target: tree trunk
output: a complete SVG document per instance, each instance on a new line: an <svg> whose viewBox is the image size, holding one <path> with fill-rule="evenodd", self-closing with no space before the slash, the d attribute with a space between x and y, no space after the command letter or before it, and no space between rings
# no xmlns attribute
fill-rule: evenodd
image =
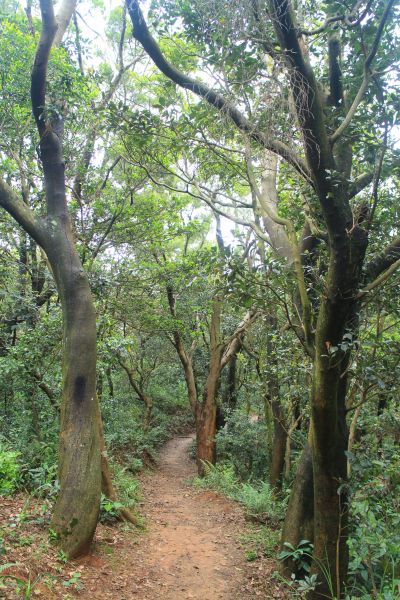
<svg viewBox="0 0 400 600"><path fill-rule="evenodd" d="M295 480L293 485L282 531L282 545L286 542L290 543L296 548L301 540L307 540L313 543L314 539L314 498L313 479L312 458L310 446L308 442L304 448L298 464ZM291 560L287 560L282 563L282 568L283 574L290 579L292 572L299 578L303 575L296 564Z"/></svg>
<svg viewBox="0 0 400 600"><path fill-rule="evenodd" d="M271 487L275 488L277 490L281 490L283 472L285 461L285 456L287 435L287 431L283 421L284 417L282 407L279 398L276 398L272 400L271 406L273 419L273 442L271 460L270 475L269 479Z"/></svg>
<svg viewBox="0 0 400 600"><path fill-rule="evenodd" d="M144 393L143 392L142 399L145 406L145 409L143 421L143 425L144 431L148 431L149 428L151 423L152 412L153 406L153 402L152 398L148 395Z"/></svg>
<svg viewBox="0 0 400 600"><path fill-rule="evenodd" d="M199 476L204 476L206 468L206 463L216 464L216 445L215 441L216 427L216 410L217 406L215 400L216 399L208 398L208 402L203 405L198 404L196 410L196 438L197 446L196 457Z"/></svg>
<svg viewBox="0 0 400 600"><path fill-rule="evenodd" d="M271 486L279 491L281 488L285 456L287 433L284 421L284 413L280 399L280 389L278 375L278 358L272 342L272 333L278 330L277 319L275 312L271 311L267 320L269 328L267 335L267 341L266 346L267 354L266 373L267 377L268 393L267 399L270 406L270 413L272 417L273 434L271 450L271 460L269 481Z"/></svg>
<svg viewBox="0 0 400 600"><path fill-rule="evenodd" d="M109 366L106 370L106 375L108 386L109 393L109 397L110 399L114 398L114 388L111 369Z"/></svg>
<svg viewBox="0 0 400 600"><path fill-rule="evenodd" d="M199 475L203 477L205 470L205 462L215 464L216 460L216 447L215 436L217 428L216 415L217 417L217 397L220 381L222 366L221 362L223 347L221 343L221 317L222 299L216 295L213 299L212 313L210 327L210 361L208 374L201 403L197 403L195 412L196 424L197 458L197 463Z"/></svg>
<svg viewBox="0 0 400 600"><path fill-rule="evenodd" d="M348 453L351 453L352 451L356 436L357 427L357 423L362 407L361 403L355 410L355 411L350 424L348 442L348 448L347 446ZM352 471L352 464L351 460L348 460L347 465L347 477L350 479Z"/></svg>
<svg viewBox="0 0 400 600"><path fill-rule="evenodd" d="M347 487L347 457L348 431L346 421L347 374L351 351L342 349L343 337L346 332L355 332L358 328L356 296L367 243L366 233L356 227L350 235L338 236L331 248L330 264L327 276L326 295L322 298L316 328L315 353L311 407L311 443L313 462L314 488L314 540L313 571L319 574L319 584L310 597L314 599L333 596L341 599L348 568L347 527L348 509Z"/></svg>
<svg viewBox="0 0 400 600"><path fill-rule="evenodd" d="M98 518L101 490L101 466L99 432L97 422L97 415L99 411L96 390L96 331L95 314L88 281L73 243L68 225L61 216L58 220L52 218L51 229L52 243L48 244L46 249L56 282L63 310L63 384L61 414L59 464L60 492L56 502L51 525L58 535L62 549L70 559L88 551L94 534Z"/></svg>
<svg viewBox="0 0 400 600"><path fill-rule="evenodd" d="M228 367L227 380L224 402L229 410L229 411L233 411L236 407L237 401L237 389L236 391L237 383L236 379L237 373L237 353L232 358L230 362Z"/></svg>

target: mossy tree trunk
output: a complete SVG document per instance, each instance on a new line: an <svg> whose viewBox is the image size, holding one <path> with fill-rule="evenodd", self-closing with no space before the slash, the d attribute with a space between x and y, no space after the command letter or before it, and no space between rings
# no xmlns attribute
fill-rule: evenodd
<svg viewBox="0 0 400 600"><path fill-rule="evenodd" d="M98 409L98 403L96 391L96 328L94 307L87 278L75 249L69 225L64 216L58 216L51 219L48 225L51 230L51 243L46 245L46 250L54 275L63 310L63 385L61 409L59 467L60 492L54 509L51 526L59 535L61 547L70 558L88 552L95 530L99 512L101 488L101 464L99 434L96 416Z"/></svg>
<svg viewBox="0 0 400 600"><path fill-rule="evenodd" d="M101 471L100 434L97 420L98 404L96 393L96 331L95 314L88 281L76 249L67 205L63 155L61 143L64 126L60 117L53 119L46 110L47 66L57 27L51 0L41 0L42 30L36 53L31 80L31 94L32 108L40 139L40 157L43 167L47 214L43 219L37 218L26 203L18 197L8 185L0 180L0 203L45 251L53 272L63 311L63 385L61 411L59 466L60 491L56 503L52 519L52 527L58 535L60 546L70 559L84 553L90 548L98 518L101 492Z"/></svg>
<svg viewBox="0 0 400 600"><path fill-rule="evenodd" d="M88 280L76 249L67 206L63 156L61 144L63 125L60 119L52 120L45 113L47 65L57 26L50 0L41 0L42 32L33 67L31 89L32 108L40 137L40 151L43 168L47 207L46 234L43 245L53 272L63 311L63 385L61 409L59 467L60 490L52 518L52 527L58 535L62 549L70 558L84 553L89 549L97 523L101 491L101 465L99 431L96 416L98 412L98 402L96 392L96 328L95 313Z"/></svg>
<svg viewBox="0 0 400 600"><path fill-rule="evenodd" d="M207 463L215 464L216 460L216 445L215 436L217 429L217 398L220 382L220 377L222 369L221 358L222 360L223 345L221 339L221 321L222 297L214 296L212 303L212 310L210 328L210 359L208 373L204 388L203 397L201 402L197 402L195 410L196 426L196 437L197 447L196 456L198 471L200 475L204 475L205 465Z"/></svg>

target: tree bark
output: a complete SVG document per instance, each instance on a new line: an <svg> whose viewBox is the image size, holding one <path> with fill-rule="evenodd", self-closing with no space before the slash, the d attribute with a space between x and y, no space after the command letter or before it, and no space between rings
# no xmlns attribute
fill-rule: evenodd
<svg viewBox="0 0 400 600"><path fill-rule="evenodd" d="M284 415L279 397L272 400L271 405L273 421L273 431L274 429L269 481L271 486L277 490L280 490L282 485L282 479L285 461L285 456L287 435L287 431L284 424Z"/></svg>
<svg viewBox="0 0 400 600"><path fill-rule="evenodd" d="M54 275L63 310L63 386L61 412L59 466L60 492L55 505L51 526L58 534L63 551L71 558L87 552L90 546L97 523L100 503L101 485L101 468L99 430L96 417L99 409L96 391L96 325L94 308L88 281L74 246L69 225L64 218L51 220L51 243L46 244L46 250Z"/></svg>
<svg viewBox="0 0 400 600"><path fill-rule="evenodd" d="M286 514L282 532L282 544L287 541L296 548L301 540L309 540L312 544L314 540L314 498L313 479L312 456L310 446L308 442L304 448L298 464L294 483L292 489ZM282 570L284 575L290 578L293 572L298 578L303 575L293 560L288 559L282 563Z"/></svg>
<svg viewBox="0 0 400 600"><path fill-rule="evenodd" d="M214 296L212 304L212 311L210 329L210 357L209 370L204 390L202 402L197 404L195 413L196 421L197 455L196 454L198 470L200 476L204 475L205 469L205 463L215 464L216 460L216 447L215 436L217 428L216 415L217 417L217 396L219 388L222 367L221 363L223 347L221 341L221 320L222 298L218 296Z"/></svg>
<svg viewBox="0 0 400 600"><path fill-rule="evenodd" d="M57 534L62 549L70 559L87 552L91 544L98 519L101 491L100 433L97 419L99 411L96 389L96 328L95 313L88 280L77 252L67 205L63 154L61 145L63 126L61 117L48 118L45 111L46 103L47 66L57 27L52 2L48 0L41 0L42 29L31 77L31 95L32 109L40 138L40 156L43 166L47 211L47 218L39 225L31 214L24 227L45 250L55 279L63 311L63 385L61 411L59 466L60 491L56 502L52 519L52 527ZM21 217L20 211L14 218Z"/></svg>

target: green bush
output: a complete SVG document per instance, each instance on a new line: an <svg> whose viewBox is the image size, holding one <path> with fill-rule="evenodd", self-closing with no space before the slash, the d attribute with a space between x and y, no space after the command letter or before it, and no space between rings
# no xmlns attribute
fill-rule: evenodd
<svg viewBox="0 0 400 600"><path fill-rule="evenodd" d="M221 493L231 498L235 498L240 488L240 484L239 483L232 465L219 463L216 466L206 462L205 469L205 476L202 478L194 478L194 484L196 488L209 488Z"/></svg>
<svg viewBox="0 0 400 600"><path fill-rule="evenodd" d="M0 446L0 494L3 495L11 494L18 486L19 480L19 474L20 468L17 460L20 452L8 450L2 446Z"/></svg>
<svg viewBox="0 0 400 600"><path fill-rule="evenodd" d="M118 496L118 501L113 501L102 495L100 510L100 521L105 522L112 522L119 518L119 512L121 508L125 508L134 509L140 500L141 496L140 486L139 482L130 475L126 467L121 467L118 463L113 463L112 465L113 476L113 480Z"/></svg>
<svg viewBox="0 0 400 600"><path fill-rule="evenodd" d="M241 481L254 480L263 480L267 478L269 466L269 454L267 446L267 435L265 423L263 420L252 422L249 419L247 414L239 410L232 412L228 415L225 428L219 431L216 437L218 459L222 462L230 462L233 466L236 474Z"/></svg>
<svg viewBox="0 0 400 600"><path fill-rule="evenodd" d="M349 533L348 541L350 557L348 593L350 598L382 598L382 600L393 600L399 597L400 581L400 479L399 475L400 463L400 452L396 445L387 441L377 452L373 445L368 449L366 440L362 453L351 456L353 470L352 493L350 506L352 527Z"/></svg>
<svg viewBox="0 0 400 600"><path fill-rule="evenodd" d="M222 464L212 465L207 462L205 476L202 478L195 478L194 483L195 487L200 488L210 488L231 498L243 504L248 514L262 516L271 521L277 523L283 515L284 509L283 502L276 498L267 482L241 483L236 476L234 467L230 464Z"/></svg>
<svg viewBox="0 0 400 600"><path fill-rule="evenodd" d="M271 522L278 523L283 517L283 503L275 497L268 482L260 482L253 485L247 483L243 483L236 495L236 499L244 505L249 513L253 515L266 515Z"/></svg>

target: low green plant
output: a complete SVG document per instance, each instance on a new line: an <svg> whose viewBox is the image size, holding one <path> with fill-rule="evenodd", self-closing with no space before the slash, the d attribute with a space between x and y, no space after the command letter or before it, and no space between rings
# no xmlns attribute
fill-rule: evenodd
<svg viewBox="0 0 400 600"><path fill-rule="evenodd" d="M134 508L138 503L141 496L139 483L129 472L128 467L122 467L117 463L112 463L112 468L114 476L114 482L118 495L118 500L114 501L109 499L103 495L101 499L100 514L100 520L103 522L111 522L118 519L122 508Z"/></svg>
<svg viewBox="0 0 400 600"><path fill-rule="evenodd" d="M233 465L225 463L217 463L217 466L206 462L205 467L205 476L201 478L195 478L193 484L199 488L209 488L221 493L243 504L248 515L259 516L275 524L279 522L283 515L284 505L282 501L276 498L267 482L256 481L252 484L248 483L241 483L238 479Z"/></svg>
<svg viewBox="0 0 400 600"><path fill-rule="evenodd" d="M69 579L62 581L62 584L64 587L71 588L78 590L82 589L81 576L81 572L77 571L76 571L71 574Z"/></svg>
<svg viewBox="0 0 400 600"><path fill-rule="evenodd" d="M284 549L280 552L278 556L279 560L284 561L289 560L293 561L295 566L298 571L303 572L307 574L310 572L310 560L312 556L313 544L308 540L301 540L296 547L292 544L288 542L283 542Z"/></svg>
<svg viewBox="0 0 400 600"><path fill-rule="evenodd" d="M30 600L38 584L46 579L53 578L55 577L48 573L39 573L35 578L31 578L30 574L25 578L19 575L15 575L11 573L5 573L3 572L18 565L11 563L0 565L0 581L4 582L9 581L14 584L21 595L20 598L26 600Z"/></svg>
<svg viewBox="0 0 400 600"><path fill-rule="evenodd" d="M234 497L245 506L248 513L254 515L265 515L272 523L277 524L283 516L283 503L276 498L268 482L257 482L253 485L246 483L242 484Z"/></svg>
<svg viewBox="0 0 400 600"><path fill-rule="evenodd" d="M100 508L100 521L104 523L107 522L113 522L119 518L120 511L124 506L123 502L118 501L114 501L107 498L106 496L102 495L101 499Z"/></svg>
<svg viewBox="0 0 400 600"><path fill-rule="evenodd" d="M218 463L217 465L213 465L210 463L205 463L205 473L204 477L200 478L199 477L195 478L193 482L195 487L200 488L209 488L221 493L229 497L234 498L236 497L240 489L240 485L233 466L229 464Z"/></svg>
<svg viewBox="0 0 400 600"><path fill-rule="evenodd" d="M18 485L20 468L18 462L19 452L9 450L0 444L0 495L8 495L14 492Z"/></svg>
<svg viewBox="0 0 400 600"><path fill-rule="evenodd" d="M305 575L304 578L296 582L298 592L301 594L307 594L307 593L312 591L316 588L318 583L317 578L319 577L315 574L311 574L313 575Z"/></svg>
<svg viewBox="0 0 400 600"><path fill-rule="evenodd" d="M257 559L259 556L256 550L248 550L245 555L247 561L250 562L251 562Z"/></svg>
<svg viewBox="0 0 400 600"><path fill-rule="evenodd" d="M272 558L276 558L276 553L279 546L280 536L280 532L279 528L273 528L268 525L249 523L245 534L241 537L241 541L246 549L255 551L258 556L263 556Z"/></svg>

